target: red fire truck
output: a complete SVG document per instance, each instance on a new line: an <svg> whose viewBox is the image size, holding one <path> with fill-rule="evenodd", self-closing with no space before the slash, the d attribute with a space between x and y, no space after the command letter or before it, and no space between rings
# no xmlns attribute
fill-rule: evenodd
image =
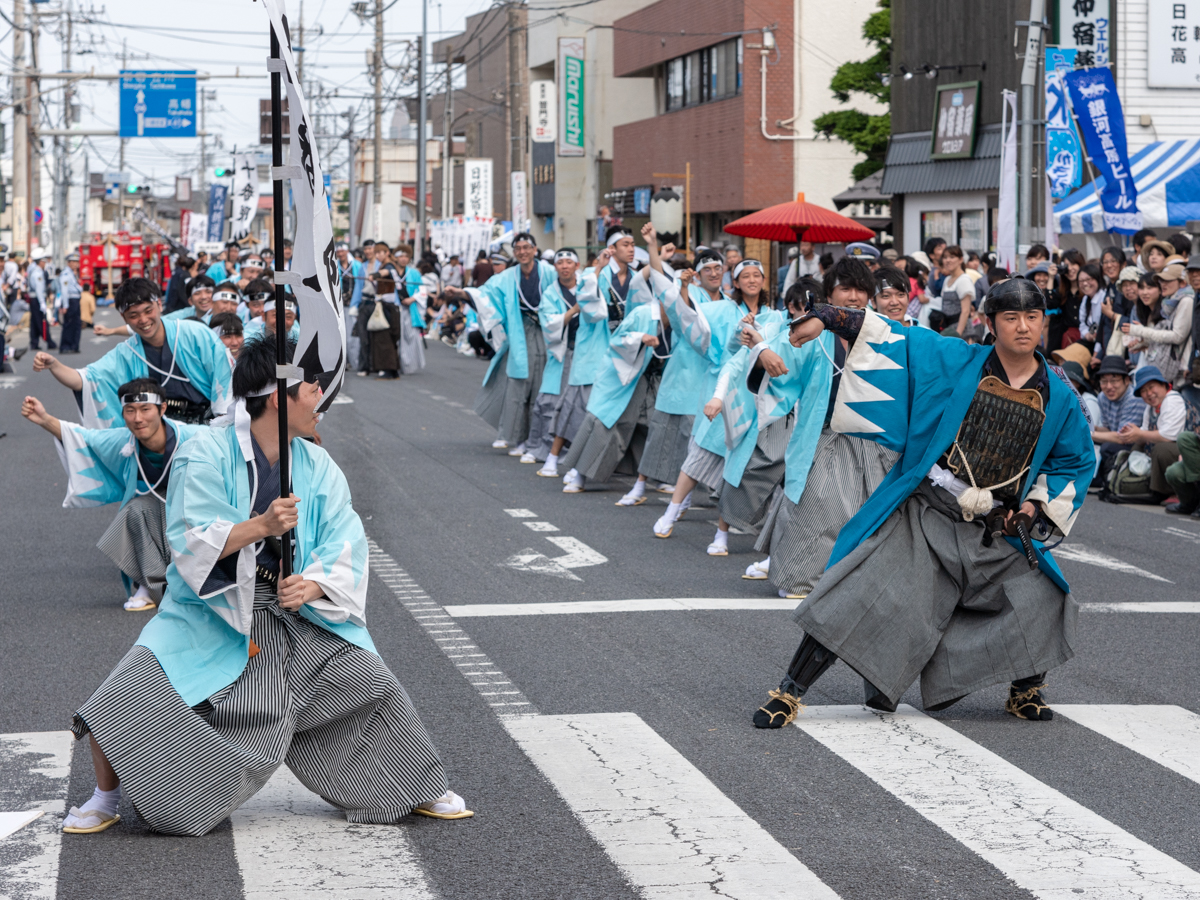
<svg viewBox="0 0 1200 900"><path fill-rule="evenodd" d="M91 233L78 249L80 261L80 279L83 289L92 292L101 303L112 298L117 287L125 280L135 277L149 277L164 289L171 276L170 247L167 243L151 243L144 241L142 235L122 231L110 233Z"/></svg>

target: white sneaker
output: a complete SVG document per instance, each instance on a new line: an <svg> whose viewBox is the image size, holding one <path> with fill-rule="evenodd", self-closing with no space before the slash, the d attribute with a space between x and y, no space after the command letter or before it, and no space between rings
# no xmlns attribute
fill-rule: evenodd
<svg viewBox="0 0 1200 900"><path fill-rule="evenodd" d="M498 439L493 441L491 445L492 449L506 449L508 446L508 442L502 439Z"/></svg>
<svg viewBox="0 0 1200 900"><path fill-rule="evenodd" d="M750 564L745 571L742 578L746 580L764 580L768 578L770 557L762 561Z"/></svg>
<svg viewBox="0 0 1200 900"><path fill-rule="evenodd" d="M536 464L538 461L534 455L530 453L524 453L520 458L519 462L523 464Z"/></svg>
<svg viewBox="0 0 1200 900"><path fill-rule="evenodd" d="M563 478L563 483L566 484L570 483L573 480L578 477L578 473L576 469L572 468L566 474Z"/></svg>
<svg viewBox="0 0 1200 900"><path fill-rule="evenodd" d="M563 489L563 493L580 493L584 491L584 478L576 473L573 479L567 482Z"/></svg>
<svg viewBox="0 0 1200 900"><path fill-rule="evenodd" d="M513 457L520 457L525 454L525 446L523 442L508 451L508 456Z"/></svg>
<svg viewBox="0 0 1200 900"><path fill-rule="evenodd" d="M551 467L547 463L537 471L537 475L541 477L552 478L558 477L558 471L557 466Z"/></svg>
<svg viewBox="0 0 1200 900"><path fill-rule="evenodd" d="M664 513L656 522L653 528L653 531L656 537L665 539L670 537L673 531L674 526L678 520Z"/></svg>

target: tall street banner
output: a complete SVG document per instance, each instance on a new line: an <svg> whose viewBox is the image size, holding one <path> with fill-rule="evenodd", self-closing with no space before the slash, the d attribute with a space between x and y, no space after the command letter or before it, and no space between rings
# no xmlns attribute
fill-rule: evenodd
<svg viewBox="0 0 1200 900"><path fill-rule="evenodd" d="M526 173L522 170L518 170L511 173L511 215L515 232L525 231L529 229L527 199L527 182Z"/></svg>
<svg viewBox="0 0 1200 900"><path fill-rule="evenodd" d="M464 216L470 218L493 217L493 207L492 158L473 158L464 160Z"/></svg>
<svg viewBox="0 0 1200 900"><path fill-rule="evenodd" d="M1076 50L1048 46L1045 51L1046 170L1053 198L1060 199L1081 185L1083 162L1080 142L1070 111L1063 76L1075 68Z"/></svg>
<svg viewBox="0 0 1200 900"><path fill-rule="evenodd" d="M1017 97L1014 91L1002 90L1002 100L1001 151L998 219L996 241L999 266L1011 272L1017 271L1017 205L1018 201L1017 186Z"/></svg>
<svg viewBox="0 0 1200 900"><path fill-rule="evenodd" d="M210 195L208 209L208 228L207 237L209 241L223 241L223 230L226 211L228 189L225 185L212 184L210 188Z"/></svg>
<svg viewBox="0 0 1200 900"><path fill-rule="evenodd" d="M272 172L273 178L289 180L296 211L296 230L290 270L274 272L275 283L289 286L297 304L301 332L293 363L304 370L306 379L316 379L325 392L316 410L323 413L332 403L340 390L344 376L346 338L340 296L340 270L334 254L334 240L324 176L308 108L297 75L290 34L281 0L263 0L280 47L282 59L268 61L269 68L280 73L286 92L288 115L288 163Z"/></svg>
<svg viewBox="0 0 1200 900"><path fill-rule="evenodd" d="M559 38L556 76L561 104L561 112L559 126L558 155L568 157L585 155L585 64L584 58L585 38Z"/></svg>
<svg viewBox="0 0 1200 900"><path fill-rule="evenodd" d="M1112 25L1110 0L1056 0L1051 43L1063 49L1076 51L1075 64L1081 68L1109 66L1112 60ZM1173 3L1162 0L1149 0L1151 9L1157 4L1169 7Z"/></svg>
<svg viewBox="0 0 1200 900"><path fill-rule="evenodd" d="M231 240L241 240L250 234L252 222L257 213L259 192L257 162L257 153L247 153L234 155L234 173L231 203Z"/></svg>
<svg viewBox="0 0 1200 900"><path fill-rule="evenodd" d="M1091 160L1103 177L1103 187L1097 182L1106 230L1123 234L1132 234L1141 229L1143 220L1137 205L1137 191L1129 166L1124 116L1111 71L1107 68L1077 69L1064 75L1064 81Z"/></svg>
<svg viewBox="0 0 1200 900"><path fill-rule="evenodd" d="M555 82L550 80L540 80L530 83L531 137L532 143L554 143L557 137L557 95Z"/></svg>

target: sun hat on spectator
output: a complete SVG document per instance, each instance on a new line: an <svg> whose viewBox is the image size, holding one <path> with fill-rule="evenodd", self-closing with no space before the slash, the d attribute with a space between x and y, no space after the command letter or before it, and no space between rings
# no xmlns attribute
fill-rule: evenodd
<svg viewBox="0 0 1200 900"><path fill-rule="evenodd" d="M1141 274L1135 266L1125 266L1120 272L1117 279L1117 284L1128 281L1134 282L1135 284L1139 281Z"/></svg>
<svg viewBox="0 0 1200 900"><path fill-rule="evenodd" d="M1186 271L1183 266L1177 263L1168 265L1159 273L1154 277L1158 281L1183 281L1186 277Z"/></svg>
<svg viewBox="0 0 1200 900"><path fill-rule="evenodd" d="M1074 362L1085 368L1091 364L1092 353L1086 346L1080 343L1074 343L1062 349L1051 352L1051 359L1061 365L1069 361Z"/></svg>
<svg viewBox="0 0 1200 900"><path fill-rule="evenodd" d="M1096 373L1097 377L1109 374L1114 374L1126 377L1130 377L1127 363L1122 357L1115 355L1107 355L1103 359Z"/></svg>
<svg viewBox="0 0 1200 900"><path fill-rule="evenodd" d="M1083 367L1070 359L1062 363L1062 369L1071 381L1081 390L1091 390L1091 386L1088 382Z"/></svg>
<svg viewBox="0 0 1200 900"><path fill-rule="evenodd" d="M1134 375L1134 382L1133 386L1135 396L1141 396L1142 389L1149 383L1153 381L1158 381L1170 389L1170 383L1163 375L1159 368L1153 365L1147 365L1137 370Z"/></svg>

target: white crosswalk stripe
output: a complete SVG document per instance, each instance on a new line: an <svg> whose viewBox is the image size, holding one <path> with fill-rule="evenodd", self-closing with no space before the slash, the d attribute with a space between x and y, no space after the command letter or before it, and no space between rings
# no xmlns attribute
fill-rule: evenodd
<svg viewBox="0 0 1200 900"><path fill-rule="evenodd" d="M1200 783L1200 715L1176 706L1136 705L1054 705L1056 714L1064 716L1122 746L1126 747L1195 782Z"/></svg>
<svg viewBox="0 0 1200 900"><path fill-rule="evenodd" d="M70 731L0 734L0 772L3 776L0 792L4 799L5 811L19 814L29 822L0 840L0 898L20 898L24 900L52 900L56 897L62 836L60 830L62 817L65 813L74 738ZM42 811L41 816L28 820L31 811Z"/></svg>
<svg viewBox="0 0 1200 900"><path fill-rule="evenodd" d="M795 720L797 726L1041 900L1073 900L1081 894L1095 900L1194 900L1200 896L1200 875L959 733L904 704L893 714L880 714L859 706L811 707Z"/></svg>

